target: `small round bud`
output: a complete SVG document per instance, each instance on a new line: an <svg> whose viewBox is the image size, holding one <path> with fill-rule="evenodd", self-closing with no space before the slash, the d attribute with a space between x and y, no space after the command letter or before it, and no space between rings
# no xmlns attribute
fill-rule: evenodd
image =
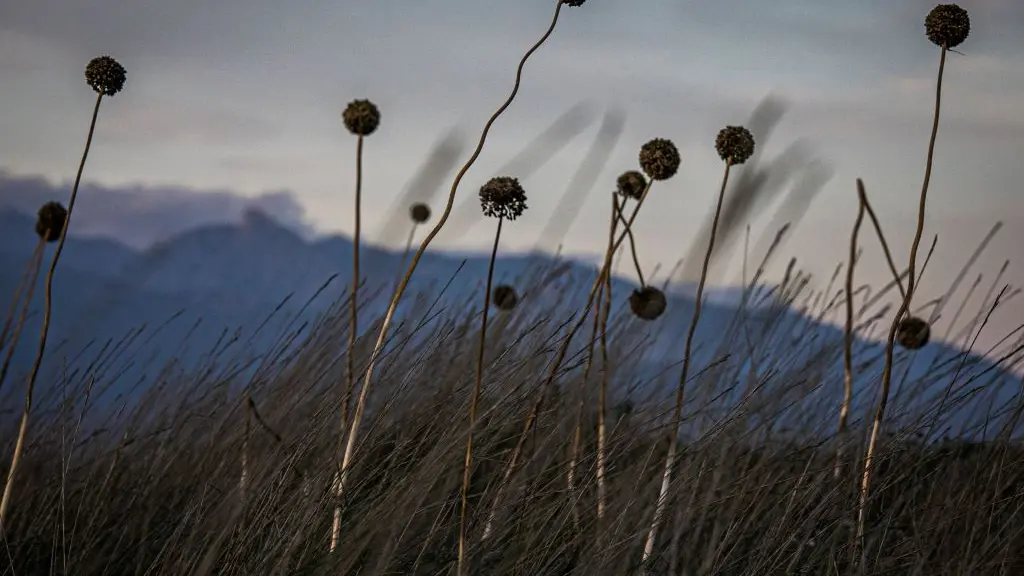
<svg viewBox="0 0 1024 576"><path fill-rule="evenodd" d="M53 242L59 240L67 221L67 212L63 205L57 202L52 201L46 203L39 209L35 226L35 231L40 238L47 242Z"/></svg>
<svg viewBox="0 0 1024 576"><path fill-rule="evenodd" d="M630 308L635 316L644 320L655 320L663 314L667 306L667 301L663 292L655 287L649 286L645 286L637 290L634 290L629 299Z"/></svg>
<svg viewBox="0 0 1024 576"><path fill-rule="evenodd" d="M98 93L107 96L112 96L122 90L126 80L126 70L116 60L109 56L103 56L92 59L85 68L85 78L89 86Z"/></svg>
<svg viewBox="0 0 1024 576"><path fill-rule="evenodd" d="M900 321L897 331L897 340L902 347L909 350L918 350L927 345L930 339L930 326L926 321L920 318L912 316L908 316Z"/></svg>
<svg viewBox="0 0 1024 576"><path fill-rule="evenodd" d="M515 289L509 285L499 285L492 290L492 304L501 311L509 311L513 309L517 306L519 299Z"/></svg>
<svg viewBox="0 0 1024 576"><path fill-rule="evenodd" d="M671 141L666 139L656 138L643 145L639 155L639 163L644 172L653 180L665 180L672 177L677 171L681 162L680 154L675 146Z"/></svg>
<svg viewBox="0 0 1024 576"><path fill-rule="evenodd" d="M507 177L494 177L481 187L479 194L484 216L502 218L512 221L519 217L527 207L525 193L517 178Z"/></svg>
<svg viewBox="0 0 1024 576"><path fill-rule="evenodd" d="M343 122L347 129L353 134L360 136L366 136L371 134L378 128L380 121L380 113L377 107L369 100L355 100L347 106L342 115Z"/></svg>
<svg viewBox="0 0 1024 576"><path fill-rule="evenodd" d="M721 159L734 165L742 164L754 154L755 146L752 134L745 128L741 126L728 126L720 131L716 139L715 147Z"/></svg>
<svg viewBox="0 0 1024 576"><path fill-rule="evenodd" d="M931 10L927 16L924 23L927 37L931 42L941 47L952 48L962 43L968 36L970 32L970 19L967 11L955 4L940 4Z"/></svg>
<svg viewBox="0 0 1024 576"><path fill-rule="evenodd" d="M421 224L429 220L431 215L431 211L428 205L424 203L416 203L411 206L410 211L410 216L414 223Z"/></svg>
<svg viewBox="0 0 1024 576"><path fill-rule="evenodd" d="M647 180L641 172L633 170L625 172L618 177L617 182L617 193L627 198L639 200L643 193L647 185Z"/></svg>

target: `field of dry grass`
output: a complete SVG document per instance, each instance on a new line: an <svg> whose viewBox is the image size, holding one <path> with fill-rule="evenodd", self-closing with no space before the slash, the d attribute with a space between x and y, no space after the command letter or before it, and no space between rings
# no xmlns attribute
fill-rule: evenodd
<svg viewBox="0 0 1024 576"><path fill-rule="evenodd" d="M529 58L543 58L542 43L585 1L556 0L550 29L523 56L511 94L484 128L475 152L452 183L446 206L409 206L411 227L426 234L418 246L410 242L407 265L390 290L368 294L359 270L361 160L382 115L369 100L352 100L341 120L358 141L354 191L356 227L353 285L312 324L285 331L251 377L239 377L240 358L218 347L199 366L166 365L138 402L98 414L89 400L134 359L111 355L77 369L45 411L33 397L46 347L53 276L66 240L92 133L68 204L50 203L38 212L39 246L25 275L46 277L45 313L35 366L25 377L25 409L0 427L6 481L0 512L2 574L503 574L518 575L1015 574L1024 573L1024 456L1016 432L1024 395L975 415L971 425L935 440L964 395L985 395L986 376L943 361L910 383L903 368L936 338L914 298L921 228L910 251L888 246L860 181L860 213L851 216L850 261L843 263L842 289L813 292L797 270L777 286L763 286L755 272L733 322L713 338L698 337L704 281L699 285L685 340L658 344L658 322L667 322L665 288L644 283L630 294L613 293L612 262L633 265L631 225L650 191L673 177L681 159L666 134L638 146L638 166L625 166L610 200L606 257L591 282L566 277L556 264L502 286L487 276L475 301L439 306L442 291L405 293L419 260L452 211L462 178L485 145L491 123L513 102ZM496 227L492 260L500 250L501 230L529 207L529 194L510 173L491 180L478 193L484 213ZM727 185L758 145L745 127L724 124L714 144L725 170L704 263L706 277ZM895 277L886 290L901 296L899 309L877 305L856 283L856 257L862 245L873 251L881 240ZM967 38L970 20L958 6L940 4L924 21L942 71L947 53ZM95 128L101 104L125 87L126 71L110 57L90 61L85 78L96 93ZM798 307L810 322L835 313L844 320L844 338L823 341L785 313ZM29 290L16 294L0 337L4 355L19 345ZM945 393L915 399L910 417L888 404L892 384L907 390L941 379ZM883 357L867 360L853 352L854 338L888 332ZM669 371L648 379L652 350L675 350ZM855 409L854 382L868 382L870 414ZM372 299L391 300L385 314L357 314ZM588 295L584 305L567 311L559 294ZM923 225L935 130L924 185L919 198ZM42 267L45 245L57 244L48 270ZM984 427L983 443L966 438ZM985 310L970 329L984 328ZM998 368L1013 369L1011 353Z"/></svg>

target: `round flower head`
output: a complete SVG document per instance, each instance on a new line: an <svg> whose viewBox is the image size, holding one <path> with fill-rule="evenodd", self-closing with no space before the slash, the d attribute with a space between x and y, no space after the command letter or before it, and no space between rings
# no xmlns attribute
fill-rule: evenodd
<svg viewBox="0 0 1024 576"><path fill-rule="evenodd" d="M618 177L617 182L617 193L627 198L638 199L642 196L643 192L647 185L647 180L641 172L633 170L625 172Z"/></svg>
<svg viewBox="0 0 1024 576"><path fill-rule="evenodd" d="M633 291L629 299L630 307L634 315L644 320L655 320L663 314L667 306L666 297L662 291L652 286L646 286Z"/></svg>
<svg viewBox="0 0 1024 576"><path fill-rule="evenodd" d="M941 47L952 48L958 46L968 37L970 30L970 21L968 13L957 4L940 4L930 11L925 20L926 35L930 41Z"/></svg>
<svg viewBox="0 0 1024 576"><path fill-rule="evenodd" d="M342 115L343 122L347 129L352 133L359 136L365 136L369 135L375 131L379 125L380 121L380 113L377 107L373 103L368 100L355 100L347 106Z"/></svg>
<svg viewBox="0 0 1024 576"><path fill-rule="evenodd" d="M514 288L509 285L499 285L492 290L492 304L500 310L509 311L515 308L518 303L519 298Z"/></svg>
<svg viewBox="0 0 1024 576"><path fill-rule="evenodd" d="M421 224L430 219L431 213L429 206L424 203L416 203L411 206L410 211L410 216L414 223Z"/></svg>
<svg viewBox="0 0 1024 576"><path fill-rule="evenodd" d="M38 211L35 229L38 236L47 242L53 242L58 240L66 224L67 218L67 211L60 203L51 201L43 205Z"/></svg>
<svg viewBox="0 0 1024 576"><path fill-rule="evenodd" d="M672 177L677 171L681 162L680 154L674 144L666 139L656 138L643 145L639 155L639 163L644 172L653 180L665 180Z"/></svg>
<svg viewBox="0 0 1024 576"><path fill-rule="evenodd" d="M747 129L741 126L728 126L720 131L716 139L715 147L721 159L735 165L743 164L753 155L755 148L753 136Z"/></svg>
<svg viewBox="0 0 1024 576"><path fill-rule="evenodd" d="M525 193L517 178L507 177L494 177L481 187L479 194L483 212L485 216L502 218L512 221L519 217L527 207Z"/></svg>
<svg viewBox="0 0 1024 576"><path fill-rule="evenodd" d="M929 343L930 335L930 326L926 321L920 318L912 316L906 316L899 324L897 331L897 340L902 347L911 350L919 350Z"/></svg>
<svg viewBox="0 0 1024 576"><path fill-rule="evenodd" d="M98 93L107 96L112 96L122 90L126 80L126 70L116 60L109 56L103 56L92 59L85 68L85 78L89 86Z"/></svg>

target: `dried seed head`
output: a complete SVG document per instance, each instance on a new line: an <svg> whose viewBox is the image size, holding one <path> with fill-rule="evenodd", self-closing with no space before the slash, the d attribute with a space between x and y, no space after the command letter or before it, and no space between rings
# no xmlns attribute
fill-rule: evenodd
<svg viewBox="0 0 1024 576"><path fill-rule="evenodd" d="M627 398L617 403L613 406L613 410L616 416L616 420L618 420L629 416L635 409L635 405L633 401Z"/></svg>
<svg viewBox="0 0 1024 576"><path fill-rule="evenodd" d="M492 304L500 310L509 311L515 308L518 303L519 298L514 288L509 285L499 285L492 290Z"/></svg>
<svg viewBox="0 0 1024 576"><path fill-rule="evenodd" d="M522 215L523 211L527 208L525 192L516 178L508 177L494 177L481 187L479 194L484 216L502 218L511 221Z"/></svg>
<svg viewBox="0 0 1024 576"><path fill-rule="evenodd" d="M48 242L53 242L58 240L67 222L67 211L60 203L51 201L43 205L38 211L35 229L38 236Z"/></svg>
<svg viewBox="0 0 1024 576"><path fill-rule="evenodd" d="M342 115L343 122L347 129L352 133L359 136L365 136L369 135L375 131L379 125L380 121L380 113L377 107L369 100L355 100L348 104Z"/></svg>
<svg viewBox="0 0 1024 576"><path fill-rule="evenodd" d="M430 219L431 213L429 206L424 203L416 203L411 206L410 211L410 216L414 223L421 224Z"/></svg>
<svg viewBox="0 0 1024 576"><path fill-rule="evenodd" d="M629 299L629 304L634 315L644 320L655 320L663 314L667 306L666 297L662 291L652 286L646 286L633 291Z"/></svg>
<svg viewBox="0 0 1024 576"><path fill-rule="evenodd" d="M126 80L126 70L112 57L104 55L93 59L88 63L85 69L85 78L89 86L98 93L107 96L112 96L122 90Z"/></svg>
<svg viewBox="0 0 1024 576"><path fill-rule="evenodd" d="M644 172L653 180L665 180L672 177L677 171L681 162L680 154L675 146L671 141L666 139L656 138L643 145L639 155L639 163Z"/></svg>
<svg viewBox="0 0 1024 576"><path fill-rule="evenodd" d="M927 16L924 23L928 40L941 47L952 48L958 46L968 37L970 30L970 21L968 13L957 4L940 4L931 10Z"/></svg>
<svg viewBox="0 0 1024 576"><path fill-rule="evenodd" d="M586 0L561 0L561 3L567 5L571 7L578 7L584 4Z"/></svg>
<svg viewBox="0 0 1024 576"><path fill-rule="evenodd" d="M618 177L617 182L617 193L627 198L639 199L647 185L647 180L641 172L633 170L625 172Z"/></svg>
<svg viewBox="0 0 1024 576"><path fill-rule="evenodd" d="M920 318L912 316L906 316L899 324L897 331L897 340L902 347L911 350L918 350L927 345L930 339L930 326L926 321Z"/></svg>
<svg viewBox="0 0 1024 576"><path fill-rule="evenodd" d="M745 128L741 126L728 126L720 131L716 139L715 147L721 159L734 165L742 164L754 154L755 144L752 134Z"/></svg>

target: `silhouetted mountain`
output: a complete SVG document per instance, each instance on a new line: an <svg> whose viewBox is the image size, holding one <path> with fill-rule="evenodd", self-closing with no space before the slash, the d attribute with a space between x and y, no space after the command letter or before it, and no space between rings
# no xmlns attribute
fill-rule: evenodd
<svg viewBox="0 0 1024 576"><path fill-rule="evenodd" d="M328 309L350 285L352 244L346 237L334 236L309 242L260 211L249 210L240 225L213 225L185 232L141 252L109 240L71 237L55 279L54 318L45 370L51 385L64 361L83 367L107 345L106 355L123 336L145 323L149 330L126 346L121 359L135 358L111 393L115 395L142 385L173 357L184 368L205 356L228 333L238 330L247 346L241 356L257 358L271 348L288 321L332 275L337 278L303 314L299 321L311 320ZM765 357L763 365L743 364L735 376L720 377L715 385L731 389L711 390L705 381L695 387L694 402L705 396L727 404L738 400L739 380L751 369L761 378L774 377L788 384L793 402L813 402L824 393L829 401L841 397L842 330L779 305L763 305L741 314L731 291L724 300L707 302L697 336L695 372L727 354L744 359L751 339L777 354L785 362ZM922 399L941 393L963 363L950 403L963 402L961 424L983 407L999 407L1016 393L1014 376L1002 372L990 359L965 355L939 342L912 356L900 351L892 414L911 416ZM595 272L594 265L557 260L546 254L502 255L496 266L497 279L530 289L547 282L517 314L571 314L584 305ZM685 335L694 302L681 290L669 293L668 312L656 322L646 323L627 315L620 318L652 337L644 349L639 371L626 375L631 384L647 381L647 388L674 388ZM431 294L448 285L440 304L456 311L478 310L488 262L485 254L461 256L431 250L422 258L409 290ZM0 210L0 302L5 312L36 242L31 215ZM364 324L385 309L404 255L367 245L362 252ZM859 373L856 417L863 417L873 399L882 348L878 343L856 342ZM42 299L42 277L32 308L37 314L24 333L4 395L22 389L23 375L34 357ZM619 278L613 283L614 307L623 307L635 286ZM294 294L268 329L254 335L254 331L287 296ZM825 431L835 420L825 413L813 424ZM777 427L803 427L780 416ZM970 389L987 385L985 394L971 394ZM17 403L16 396L7 396L4 407ZM48 244L45 268L54 248Z"/></svg>

